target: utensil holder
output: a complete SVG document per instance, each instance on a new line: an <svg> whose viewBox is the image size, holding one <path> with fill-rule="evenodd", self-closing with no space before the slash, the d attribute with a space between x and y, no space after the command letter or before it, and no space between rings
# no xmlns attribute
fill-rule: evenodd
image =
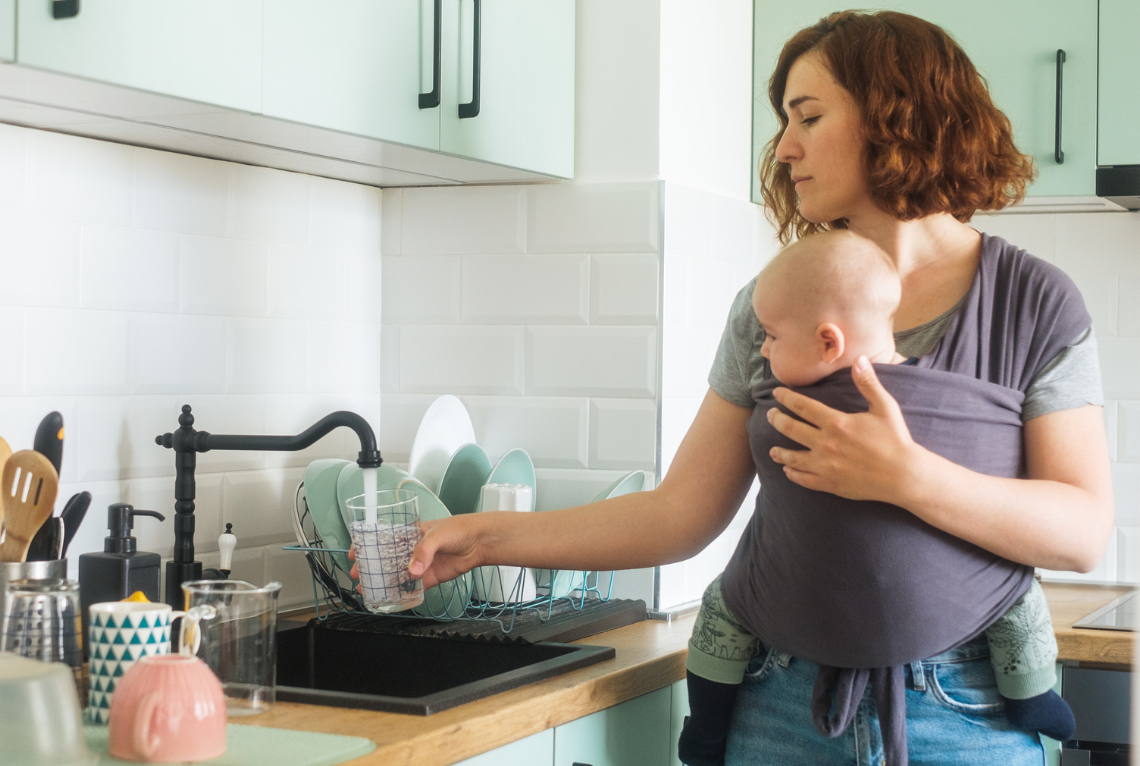
<svg viewBox="0 0 1140 766"><path fill-rule="evenodd" d="M23 580L32 581L62 581L67 579L67 558L57 560L25 562L0 562L0 616L6 613L7 605L7 591L10 583Z"/></svg>

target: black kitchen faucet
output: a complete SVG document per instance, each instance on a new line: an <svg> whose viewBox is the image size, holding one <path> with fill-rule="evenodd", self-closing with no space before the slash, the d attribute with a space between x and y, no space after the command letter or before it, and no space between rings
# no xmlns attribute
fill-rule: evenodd
<svg viewBox="0 0 1140 766"><path fill-rule="evenodd" d="M353 412L339 411L325 416L301 433L294 436L213 434L193 429L194 419L189 405L183 405L178 430L155 437L156 444L174 449L176 456L175 515L175 542L173 559L166 566L165 601L177 610L183 607L182 582L202 578L202 564L194 559L194 514L196 453L214 450L274 451L297 451L307 448L337 427L349 427L357 433L361 447L356 463L363 468L380 467L382 460L373 430L361 416Z"/></svg>

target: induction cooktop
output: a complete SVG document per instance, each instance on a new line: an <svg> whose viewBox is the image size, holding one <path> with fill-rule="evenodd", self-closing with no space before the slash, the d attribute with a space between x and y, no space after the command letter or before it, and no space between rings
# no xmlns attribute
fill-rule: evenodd
<svg viewBox="0 0 1140 766"><path fill-rule="evenodd" d="M1125 631L1135 631L1140 629L1140 599L1135 599L1140 590L1135 590L1118 598L1072 625L1076 628Z"/></svg>

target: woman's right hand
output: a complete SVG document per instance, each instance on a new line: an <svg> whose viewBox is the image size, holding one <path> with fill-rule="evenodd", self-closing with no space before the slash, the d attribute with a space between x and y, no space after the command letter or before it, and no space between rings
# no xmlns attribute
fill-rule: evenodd
<svg viewBox="0 0 1140 766"><path fill-rule="evenodd" d="M421 522L423 537L413 552L409 573L414 577L422 577L424 589L452 580L478 566L479 562L476 556L479 536L474 517L461 516ZM350 570L350 577L359 582L360 577L354 550L350 550L347 557L354 562ZM356 591L361 590L359 583Z"/></svg>

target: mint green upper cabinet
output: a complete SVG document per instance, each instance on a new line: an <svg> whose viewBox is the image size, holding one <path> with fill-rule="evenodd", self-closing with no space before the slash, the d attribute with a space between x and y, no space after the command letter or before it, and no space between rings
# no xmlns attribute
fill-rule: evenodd
<svg viewBox="0 0 1140 766"><path fill-rule="evenodd" d="M1140 0L1100 0L1100 11L1098 129L1098 165L1140 165L1140 47L1137 43L1137 37L1140 32Z"/></svg>
<svg viewBox="0 0 1140 766"><path fill-rule="evenodd" d="M592 766L667 766L670 762L671 712L671 687L666 687L608 709L589 715L555 728L554 766L572 766L575 762Z"/></svg>
<svg viewBox="0 0 1140 766"><path fill-rule="evenodd" d="M15 0L0 0L0 61L9 62L15 60Z"/></svg>
<svg viewBox="0 0 1140 766"><path fill-rule="evenodd" d="M261 58L262 0L98 0L81 3L78 17L54 20L50 0L18 0L18 64L250 112L261 112Z"/></svg>
<svg viewBox="0 0 1140 766"><path fill-rule="evenodd" d="M433 150L439 150L440 108L419 108L419 94L432 91L434 43L434 0L265 0L264 113L270 116Z"/></svg>
<svg viewBox="0 0 1140 766"><path fill-rule="evenodd" d="M1097 0L1029 0L994 2L990 0L909 0L884 4L880 7L914 14L946 28L962 46L988 82L994 101L1012 121L1018 149L1033 156L1039 176L1028 192L1034 196L1073 196L1095 194L1097 77ZM834 2L803 0L793 4L772 0L755 0L755 32L754 155L773 136L776 123L766 99L767 82L783 43L795 32L840 7ZM1064 49L1062 135L1063 165L1055 162L1057 51ZM1124 5L1136 0L1116 0ZM754 198L759 198L754 180Z"/></svg>
<svg viewBox="0 0 1140 766"><path fill-rule="evenodd" d="M443 0L443 101L441 115L440 149L444 152L566 178L573 177L574 161L575 3L569 0ZM476 6L480 8L479 31L479 115L460 119L459 105L472 102Z"/></svg>

